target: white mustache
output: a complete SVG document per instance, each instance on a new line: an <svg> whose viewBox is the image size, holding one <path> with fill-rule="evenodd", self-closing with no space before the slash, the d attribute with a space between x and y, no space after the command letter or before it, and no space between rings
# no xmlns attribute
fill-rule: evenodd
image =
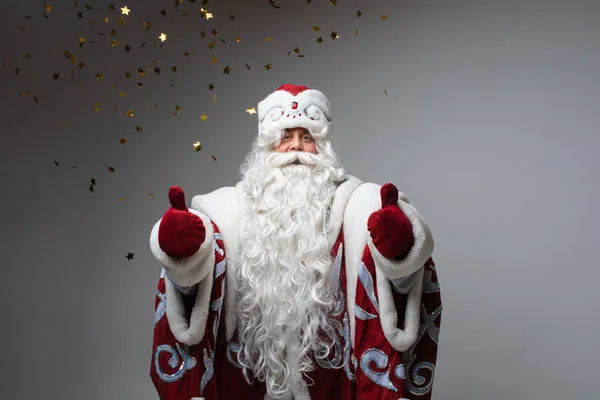
<svg viewBox="0 0 600 400"><path fill-rule="evenodd" d="M322 155L305 152L284 152L286 153L273 152L272 154L268 155L265 161L267 165L273 168L283 167L287 165L292 164L297 161L301 164L308 165L321 165L322 161Z"/></svg>

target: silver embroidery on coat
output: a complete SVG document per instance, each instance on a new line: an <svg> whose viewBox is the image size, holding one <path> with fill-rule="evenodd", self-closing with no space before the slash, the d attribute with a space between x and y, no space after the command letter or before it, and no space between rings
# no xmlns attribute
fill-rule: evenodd
<svg viewBox="0 0 600 400"><path fill-rule="evenodd" d="M360 360L360 367L364 374L372 381L378 385L389 390L398 391L398 389L394 386L389 377L390 370L388 369L382 372L374 371L371 367L371 362L374 362L376 367L379 369L387 368L389 359L387 355L382 351L372 347L364 352Z"/></svg>
<svg viewBox="0 0 600 400"><path fill-rule="evenodd" d="M182 377L189 370L190 370L196 366L196 359L188 354L189 346L185 346L182 348L179 343L176 343L177 352L172 346L166 345L161 345L156 348L154 355L155 368L158 376L162 381L168 383L176 381ZM169 359L168 364L171 368L175 368L179 365L179 369L174 374L166 374L160 369L159 358L162 352L166 352L171 354L171 358ZM178 353L181 357L181 366L179 363Z"/></svg>

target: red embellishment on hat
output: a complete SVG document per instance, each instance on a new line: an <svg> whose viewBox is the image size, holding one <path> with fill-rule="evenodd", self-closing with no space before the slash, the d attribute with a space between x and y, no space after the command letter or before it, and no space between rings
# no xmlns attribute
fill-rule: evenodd
<svg viewBox="0 0 600 400"><path fill-rule="evenodd" d="M292 109L297 109L298 105L298 104L297 102L293 102L292 105Z"/></svg>
<svg viewBox="0 0 600 400"><path fill-rule="evenodd" d="M291 84L285 84L276 89L278 90L283 90L288 92L295 96L299 93L304 91L310 89L309 87L305 86L299 86Z"/></svg>

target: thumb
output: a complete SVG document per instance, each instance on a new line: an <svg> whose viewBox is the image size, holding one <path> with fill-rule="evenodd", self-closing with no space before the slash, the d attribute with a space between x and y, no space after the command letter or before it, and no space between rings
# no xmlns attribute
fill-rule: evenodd
<svg viewBox="0 0 600 400"><path fill-rule="evenodd" d="M398 190L394 184L390 183L386 183L386 184L382 186L380 191L382 207L383 208L385 207L397 205L398 201Z"/></svg>
<svg viewBox="0 0 600 400"><path fill-rule="evenodd" d="M184 211L188 211L185 201L185 196L183 191L180 187L176 186L172 186L169 190L168 196L172 207L178 210Z"/></svg>

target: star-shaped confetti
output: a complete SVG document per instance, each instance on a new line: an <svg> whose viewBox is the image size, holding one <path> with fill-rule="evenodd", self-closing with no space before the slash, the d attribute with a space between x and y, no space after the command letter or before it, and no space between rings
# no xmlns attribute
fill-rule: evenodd
<svg viewBox="0 0 600 400"><path fill-rule="evenodd" d="M388 16L387 15L383 15L379 18L381 18L381 20L387 20L388 18Z"/></svg>
<svg viewBox="0 0 600 400"><path fill-rule="evenodd" d="M316 43L322 43L323 41L323 37L318 37L316 41L318 42Z"/></svg>
<svg viewBox="0 0 600 400"><path fill-rule="evenodd" d="M144 21L144 29L152 29L153 25L152 25L151 21Z"/></svg>
<svg viewBox="0 0 600 400"><path fill-rule="evenodd" d="M128 254L126 256L127 260L130 261L133 259L134 259L134 253L128 252Z"/></svg>
<svg viewBox="0 0 600 400"><path fill-rule="evenodd" d="M176 105L175 107L175 111L176 113L180 112L181 108L179 105Z"/></svg>
<svg viewBox="0 0 600 400"><path fill-rule="evenodd" d="M110 4L108 7L109 11L114 11L116 10L116 6L114 4Z"/></svg>
<svg viewBox="0 0 600 400"><path fill-rule="evenodd" d="M270 70L272 68L272 64L270 63L266 63L264 67L266 70Z"/></svg>
<svg viewBox="0 0 600 400"><path fill-rule="evenodd" d="M202 145L199 141L195 143L193 143L193 145L196 152L197 152L201 151L202 147Z"/></svg>
<svg viewBox="0 0 600 400"><path fill-rule="evenodd" d="M208 83L208 89L211 91L213 91L215 87L214 86L211 82L209 85Z"/></svg>
<svg viewBox="0 0 600 400"><path fill-rule="evenodd" d="M158 38L163 42L167 40L167 35L165 33L161 33Z"/></svg>
<svg viewBox="0 0 600 400"><path fill-rule="evenodd" d="M96 75L96 79L98 80L102 80L103 79L103 75L101 73L97 73Z"/></svg>
<svg viewBox="0 0 600 400"><path fill-rule="evenodd" d="M121 143L119 144L126 145L127 141L125 138L121 138L119 142Z"/></svg>
<svg viewBox="0 0 600 400"><path fill-rule="evenodd" d="M227 64L224 68L223 66L223 74L230 74L231 70L231 69Z"/></svg>
<svg viewBox="0 0 600 400"><path fill-rule="evenodd" d="M312 31L317 32L318 32L322 29L317 25L316 25L312 27Z"/></svg>
<svg viewBox="0 0 600 400"><path fill-rule="evenodd" d="M57 80L59 80L60 79L59 74L60 73L54 73L52 77L52 79Z"/></svg>
<svg viewBox="0 0 600 400"><path fill-rule="evenodd" d="M131 51L131 47L128 45L124 46L124 48L125 52L129 52Z"/></svg>
<svg viewBox="0 0 600 400"><path fill-rule="evenodd" d="M177 67L176 65L172 65L170 68L171 72L176 73L177 71Z"/></svg>
<svg viewBox="0 0 600 400"><path fill-rule="evenodd" d="M363 13L359 10L357 11L356 12L356 17L359 18L361 17Z"/></svg>
<svg viewBox="0 0 600 400"><path fill-rule="evenodd" d="M208 118L209 117L205 114L202 114L200 117L201 120L206 121Z"/></svg>
<svg viewBox="0 0 600 400"><path fill-rule="evenodd" d="M20 70L19 66L18 68L17 66L14 70L14 74L17 75L19 74Z"/></svg>
<svg viewBox="0 0 600 400"><path fill-rule="evenodd" d="M129 10L127 6L121 8L122 15L129 15L130 9Z"/></svg>
<svg viewBox="0 0 600 400"><path fill-rule="evenodd" d="M256 114L257 112L255 108L253 107L249 108L248 108L245 110L248 114L253 115L251 114Z"/></svg>
<svg viewBox="0 0 600 400"><path fill-rule="evenodd" d="M112 173L116 172L115 171L115 170L112 166L108 166L108 170Z"/></svg>
<svg viewBox="0 0 600 400"><path fill-rule="evenodd" d="M142 132L143 130L143 128L141 126L137 125L135 129L137 132Z"/></svg>
<svg viewBox="0 0 600 400"><path fill-rule="evenodd" d="M161 15L166 16L167 14L165 9L161 9L160 12Z"/></svg>
<svg viewBox="0 0 600 400"><path fill-rule="evenodd" d="M133 117L134 115L134 114L133 110L128 110L127 112L127 116L129 117Z"/></svg>
<svg viewBox="0 0 600 400"><path fill-rule="evenodd" d="M339 36L337 32L334 31L333 30L329 36L334 40L337 40L335 39L339 38Z"/></svg>

